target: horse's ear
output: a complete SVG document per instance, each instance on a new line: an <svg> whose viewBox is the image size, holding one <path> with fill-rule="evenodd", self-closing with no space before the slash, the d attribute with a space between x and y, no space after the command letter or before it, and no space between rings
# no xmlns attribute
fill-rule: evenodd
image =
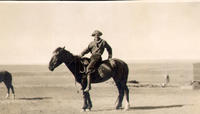
<svg viewBox="0 0 200 114"><path fill-rule="evenodd" d="M60 52L61 51L65 50L65 46L62 48L61 48Z"/></svg>

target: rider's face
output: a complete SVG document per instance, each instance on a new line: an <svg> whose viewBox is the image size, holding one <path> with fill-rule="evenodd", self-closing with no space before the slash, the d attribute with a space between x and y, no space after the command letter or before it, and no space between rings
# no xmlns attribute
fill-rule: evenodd
<svg viewBox="0 0 200 114"><path fill-rule="evenodd" d="M94 39L98 41L100 38L97 34L94 36Z"/></svg>

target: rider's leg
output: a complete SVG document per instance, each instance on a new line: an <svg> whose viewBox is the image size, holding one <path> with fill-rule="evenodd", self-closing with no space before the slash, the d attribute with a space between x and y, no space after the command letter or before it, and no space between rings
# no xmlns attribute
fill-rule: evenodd
<svg viewBox="0 0 200 114"><path fill-rule="evenodd" d="M101 62L101 56L96 54L91 56L91 60L87 68L87 85L85 91L89 91L91 88L91 75L95 70L95 66L100 60Z"/></svg>
<svg viewBox="0 0 200 114"><path fill-rule="evenodd" d="M91 61L87 68L87 85L85 91L89 91L91 88L91 74L93 70L93 67L94 61Z"/></svg>

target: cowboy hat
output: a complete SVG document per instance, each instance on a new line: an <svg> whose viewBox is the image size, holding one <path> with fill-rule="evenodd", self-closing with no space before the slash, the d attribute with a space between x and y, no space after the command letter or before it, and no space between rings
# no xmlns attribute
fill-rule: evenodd
<svg viewBox="0 0 200 114"><path fill-rule="evenodd" d="M92 36L96 36L94 35L100 36L104 34L100 31L98 30L95 30L92 34Z"/></svg>

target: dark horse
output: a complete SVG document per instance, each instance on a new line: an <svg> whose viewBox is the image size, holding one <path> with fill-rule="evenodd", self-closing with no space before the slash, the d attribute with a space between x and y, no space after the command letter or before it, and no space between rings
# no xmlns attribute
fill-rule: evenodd
<svg viewBox="0 0 200 114"><path fill-rule="evenodd" d="M7 89L7 93L6 98L9 98L10 94L10 88L11 88L14 98L15 98L14 88L12 84L12 77L11 73L10 73L7 71L0 71L0 83L3 82L4 82L5 86L6 84Z"/></svg>
<svg viewBox="0 0 200 114"><path fill-rule="evenodd" d="M129 69L128 71L128 65L124 62L122 60L116 59L108 59L110 60L105 60L101 62L98 66L97 70L92 74L91 79L91 83L98 83L103 82L111 78L112 77L118 89L119 95L117 101L116 109L118 109L122 108L122 103L124 95L125 94L127 103L124 109L126 110L129 109L130 105L129 104L129 90L126 84L127 82ZM77 82L81 84L83 92L83 94L84 104L82 108L85 112L86 109L89 109L89 111L92 107L92 103L90 98L90 94L88 91L86 92L83 90L86 88L87 84L86 74L84 73L85 65L88 63L84 62L90 59L86 58L82 58L78 56L73 55L73 54L66 50L65 51L65 47L61 48L62 47L58 47L53 53L53 56L50 61L49 66L49 70L52 71L61 64L64 63L72 73L74 76Z"/></svg>

